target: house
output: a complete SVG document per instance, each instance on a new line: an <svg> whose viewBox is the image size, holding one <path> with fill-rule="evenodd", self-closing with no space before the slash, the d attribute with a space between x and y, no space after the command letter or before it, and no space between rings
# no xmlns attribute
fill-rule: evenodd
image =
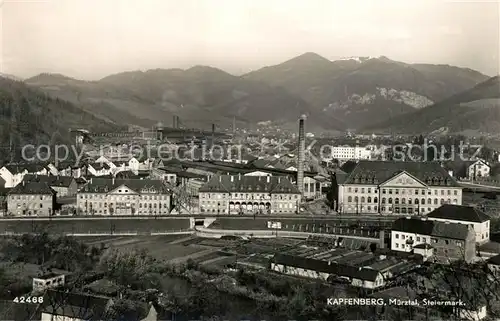
<svg viewBox="0 0 500 321"><path fill-rule="evenodd" d="M56 192L58 197L72 196L76 194L78 187L78 183L77 185L76 179L71 176L45 176L33 175L29 174L25 176L23 181L30 182L41 182L45 183L52 188Z"/></svg>
<svg viewBox="0 0 500 321"><path fill-rule="evenodd" d="M56 202L56 193L47 183L41 182L27 182L23 181L8 192L7 203L7 210L9 215L20 216L48 216L53 215Z"/></svg>
<svg viewBox="0 0 500 321"><path fill-rule="evenodd" d="M50 288L56 288L64 285L65 281L65 275L63 274L50 273L34 278L33 279L33 292L40 292Z"/></svg>
<svg viewBox="0 0 500 321"><path fill-rule="evenodd" d="M472 225L474 229L476 237L476 244L480 245L489 242L490 238L490 216L475 207L457 205L445 204L426 215L429 220L444 222Z"/></svg>
<svg viewBox="0 0 500 321"><path fill-rule="evenodd" d="M430 258L434 256L434 248L430 245L427 243L421 243L414 246L413 245L413 250L414 254L422 255L423 261L427 261Z"/></svg>
<svg viewBox="0 0 500 321"><path fill-rule="evenodd" d="M336 146L331 148L331 156L326 158L336 159L340 161L357 160L370 160L372 152L369 147L353 146Z"/></svg>
<svg viewBox="0 0 500 321"><path fill-rule="evenodd" d="M96 176L101 176L110 175L112 172L112 167L107 163L102 162L104 163L94 163L88 164L88 171L91 175Z"/></svg>
<svg viewBox="0 0 500 321"><path fill-rule="evenodd" d="M467 262L471 262L475 260L476 246L476 235L472 226L468 225L430 220L425 217L420 218L416 217L398 218L393 224L391 234L391 249L395 251L413 252L416 245L424 243L432 246L434 258L440 260L448 261L452 260L463 259Z"/></svg>
<svg viewBox="0 0 500 321"><path fill-rule="evenodd" d="M154 168L151 173L152 177L156 179L162 180L168 182L169 184L176 185L177 183L177 174L175 174L183 169L178 168L166 167L162 167L160 168Z"/></svg>
<svg viewBox="0 0 500 321"><path fill-rule="evenodd" d="M89 215L162 215L170 213L171 205L171 193L160 180L140 179L124 179L104 178L94 177L82 188L77 192L77 209L82 213Z"/></svg>
<svg viewBox="0 0 500 321"><path fill-rule="evenodd" d="M229 214L254 213L260 212L267 213L296 213L300 207L301 196L296 186L291 183L287 177L272 177L232 175L215 175L208 182L199 189L199 205L200 213L225 213Z"/></svg>
<svg viewBox="0 0 500 321"><path fill-rule="evenodd" d="M39 164L8 164L0 168L0 176L5 182L5 187L11 188L17 186L23 179L25 174L48 175L49 171L45 165Z"/></svg>
<svg viewBox="0 0 500 321"><path fill-rule="evenodd" d="M497 256L492 257L487 261L488 267L492 273L493 273L497 276L500 276L500 254L496 255Z"/></svg>
<svg viewBox="0 0 500 321"><path fill-rule="evenodd" d="M486 177L489 177L491 168L489 164L484 160L480 159L478 159L474 161L467 164L466 173L466 177L471 180L475 180Z"/></svg>
<svg viewBox="0 0 500 321"><path fill-rule="evenodd" d="M348 175L342 184L338 185L339 212L362 215L363 214L426 214L444 204L462 205L462 188L439 163L429 162L367 161L360 160Z"/></svg>

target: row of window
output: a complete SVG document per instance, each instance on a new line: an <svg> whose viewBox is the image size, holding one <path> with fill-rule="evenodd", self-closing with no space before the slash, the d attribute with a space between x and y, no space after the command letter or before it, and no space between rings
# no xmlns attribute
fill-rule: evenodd
<svg viewBox="0 0 500 321"><path fill-rule="evenodd" d="M379 210L383 213L387 213L387 212L391 213L400 214L414 214L412 213L419 214L418 208L408 207L399 207L393 206L389 207L381 206ZM364 213L362 212L368 213L377 212L378 208L377 206L361 206L363 205L357 206L353 206L347 205L346 209L349 213L354 211L358 213ZM420 208L420 213L430 212L434 209L430 208Z"/></svg>
<svg viewBox="0 0 500 321"><path fill-rule="evenodd" d="M232 199L243 199L252 200L267 199L286 200L299 199L299 195L295 194L294 195L288 194L272 194L271 196L268 194L242 193L227 194L223 193L209 194L211 193L200 193L200 198L227 199L231 198Z"/></svg>
<svg viewBox="0 0 500 321"><path fill-rule="evenodd" d="M169 195L165 194L161 195L128 195L120 196L116 195L96 194L81 194L79 199L85 199L89 200L98 199L105 200L103 199L116 200L167 200L169 196Z"/></svg>
<svg viewBox="0 0 500 321"><path fill-rule="evenodd" d="M403 188L401 189L381 189L382 194L391 194L400 195L398 194L405 195L405 194L412 195L432 195L432 191L424 189L411 189ZM376 188L368 188L348 187L348 192L350 193L354 192L355 193L360 193L364 194L365 192L369 194L373 192L373 193L377 193L378 189ZM442 191L441 189L439 193L438 190L434 190L434 195L438 195L441 194L442 196L447 195L452 195L452 190L448 189ZM458 196L458 190L453 190L453 195Z"/></svg>
<svg viewBox="0 0 500 321"><path fill-rule="evenodd" d="M35 200L33 199L45 200L51 198L51 196L49 195L14 195L9 197L11 201L16 200Z"/></svg>
<svg viewBox="0 0 500 321"><path fill-rule="evenodd" d="M423 198L419 200L418 198L413 199L409 198L408 199L404 198L391 198L385 199L387 198L381 198L381 204L400 204L404 205L406 204L410 205L414 204L416 205L420 204L425 205L427 200ZM360 197L356 196L353 198L352 196L348 196L347 200L348 204L353 202L362 204L371 203L378 203L378 197L371 198L373 197L363 197L365 196ZM428 197L427 202L428 205L434 204L435 205L449 203L457 204L459 200L455 199L451 200L452 199L445 199L441 198L439 201L437 198L432 199Z"/></svg>
<svg viewBox="0 0 500 321"><path fill-rule="evenodd" d="M434 244L442 243L439 241L441 241L446 245L450 245L454 241L452 241L448 239L441 239L430 237L430 241L433 245ZM414 240L413 236L408 236L404 234L395 233L395 239L398 239L410 241L410 242L409 246ZM417 244L423 243L427 243L427 237L424 237L416 236L416 240ZM461 241L455 241L455 245L459 247L463 247L463 242Z"/></svg>
<svg viewBox="0 0 500 321"><path fill-rule="evenodd" d="M107 202L101 203L103 202L95 202L93 203L89 203L84 206L79 205L81 206L79 207L86 207L91 208L95 207L100 208L105 207L105 208L109 207ZM162 208L162 203L150 203L142 204L144 203L139 203L139 208ZM128 207L133 208L135 204L128 205L117 203L118 204L110 203L109 204L110 207L120 206L120 205ZM164 205L163 203L163 207L166 208L169 206L166 202Z"/></svg>

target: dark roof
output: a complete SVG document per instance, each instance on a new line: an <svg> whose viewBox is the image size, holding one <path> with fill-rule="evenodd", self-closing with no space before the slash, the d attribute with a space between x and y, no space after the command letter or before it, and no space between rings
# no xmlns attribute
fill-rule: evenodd
<svg viewBox="0 0 500 321"><path fill-rule="evenodd" d="M6 196L9 192L11 189L12 188L0 187L0 196Z"/></svg>
<svg viewBox="0 0 500 321"><path fill-rule="evenodd" d="M6 181L1 177L0 178L0 187L2 187L2 189L5 185Z"/></svg>
<svg viewBox="0 0 500 321"><path fill-rule="evenodd" d="M302 257L283 254L276 254L273 259L273 263L283 265L311 270L323 273L333 274L339 276L370 281L375 281L380 272L374 269L368 268L360 268L336 263Z"/></svg>
<svg viewBox="0 0 500 321"><path fill-rule="evenodd" d="M115 189L123 185L138 193L146 189L151 190L166 192L168 188L166 188L161 180L139 179L112 179L106 178L94 177L89 180L88 184L83 187L79 192L88 193L105 193L110 192Z"/></svg>
<svg viewBox="0 0 500 321"><path fill-rule="evenodd" d="M94 163L88 164L91 166L96 170L107 169L105 170L110 169L110 166L106 163L102 162L104 163Z"/></svg>
<svg viewBox="0 0 500 321"><path fill-rule="evenodd" d="M257 176L244 176L240 175L236 176L228 175L213 176L205 185L200 188L199 192L224 192L228 193L235 192L286 193L300 194L296 186L291 183L286 177L273 177L269 176L265 177Z"/></svg>
<svg viewBox="0 0 500 321"><path fill-rule="evenodd" d="M411 162L389 161L370 161L360 160L346 179L345 184L380 184L392 178L401 173L405 172L416 178L428 186L440 186L461 187L438 162Z"/></svg>
<svg viewBox="0 0 500 321"><path fill-rule="evenodd" d="M6 164L5 166L12 174L16 174L21 173L26 169L28 173L36 173L41 171L47 167L43 164Z"/></svg>
<svg viewBox="0 0 500 321"><path fill-rule="evenodd" d="M108 306L111 302L109 298L93 296L81 294L49 290L45 294L43 303L41 309L42 312L79 319L96 321L99 320L105 320Z"/></svg>
<svg viewBox="0 0 500 321"><path fill-rule="evenodd" d="M55 272L50 272L43 275L39 276L38 276L35 278L42 279L47 279L56 277L61 276L64 274L53 273Z"/></svg>
<svg viewBox="0 0 500 321"><path fill-rule="evenodd" d="M461 221L481 223L490 220L490 216L474 207L470 206L455 205L449 204L445 204L431 212L426 215L430 218L445 219Z"/></svg>
<svg viewBox="0 0 500 321"><path fill-rule="evenodd" d="M499 254L495 256L494 256L489 259L488 258L488 263L491 264L496 265L500 265L500 254Z"/></svg>
<svg viewBox="0 0 500 321"><path fill-rule="evenodd" d="M15 187L10 190L9 194L20 195L32 194L41 195L49 195L47 194L55 195L56 193L47 183L43 182L27 182L23 181Z"/></svg>
<svg viewBox="0 0 500 321"><path fill-rule="evenodd" d="M392 230L395 231L425 235L460 240L466 240L470 233L469 226L467 225L456 223L450 223L428 220L427 219L423 220L419 218L398 218L393 224Z"/></svg>
<svg viewBox="0 0 500 321"><path fill-rule="evenodd" d="M175 174L179 177L187 178L191 178L203 180L207 181L207 176L205 175L198 174L185 171L180 171L182 172L178 172Z"/></svg>
<svg viewBox="0 0 500 321"><path fill-rule="evenodd" d="M52 187L69 187L75 179L71 176L56 176L40 175L36 175L28 174L24 176L23 181L30 182L42 182L47 184Z"/></svg>

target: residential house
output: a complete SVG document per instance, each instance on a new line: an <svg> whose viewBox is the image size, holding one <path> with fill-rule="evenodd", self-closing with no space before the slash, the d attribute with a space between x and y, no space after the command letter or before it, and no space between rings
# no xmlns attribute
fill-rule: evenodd
<svg viewBox="0 0 500 321"><path fill-rule="evenodd" d="M462 205L462 188L439 163L429 162L366 161L361 160L338 187L339 195L339 212L348 214L373 214L377 213L384 214L425 214L430 212L444 204Z"/></svg>
<svg viewBox="0 0 500 321"><path fill-rule="evenodd" d="M94 163L88 164L88 171L91 175L96 176L101 176L110 175L112 172L112 167L107 163L102 162L104 163Z"/></svg>
<svg viewBox="0 0 500 321"><path fill-rule="evenodd" d="M5 182L5 187L11 188L17 186L23 179L25 174L48 175L49 171L45 165L39 164L8 164L0 168L0 176Z"/></svg>
<svg viewBox="0 0 500 321"><path fill-rule="evenodd" d="M9 215L20 216L48 216L53 215L56 202L56 193L47 183L39 182L27 182L23 181L8 192L7 205L7 210Z"/></svg>
<svg viewBox="0 0 500 321"><path fill-rule="evenodd" d="M475 207L457 205L445 204L426 215L429 220L444 222L472 225L474 229L476 237L476 244L480 245L489 242L490 238L490 216Z"/></svg>
<svg viewBox="0 0 500 321"><path fill-rule="evenodd" d="M162 167L160 168L154 168L151 173L152 177L156 179L162 180L168 182L168 183L173 185L177 185L177 173L183 169L178 168L166 167Z"/></svg>
<svg viewBox="0 0 500 321"><path fill-rule="evenodd" d="M78 187L78 185L75 178L71 176L45 176L33 175L29 174L24 177L24 181L29 182L41 182L45 183L52 188L56 192L58 197L72 196L76 194Z"/></svg>
<svg viewBox="0 0 500 321"><path fill-rule="evenodd" d="M170 213L171 205L171 193L160 180L140 179L124 179L104 178L94 177L89 180L88 184L79 190L77 194L77 209L82 213L89 215L164 215Z"/></svg>
<svg viewBox="0 0 500 321"><path fill-rule="evenodd" d="M481 159L476 160L467 164L466 174L468 179L472 180L476 180L490 176L490 172L491 168L490 166L485 160Z"/></svg>
<svg viewBox="0 0 500 321"><path fill-rule="evenodd" d="M300 205L301 196L296 186L291 183L287 177L272 177L232 175L216 175L199 189L199 203L200 213L242 214L247 213L266 213L270 214L277 213L297 213Z"/></svg>
<svg viewBox="0 0 500 321"><path fill-rule="evenodd" d="M430 220L425 217L420 218L412 217L397 219L393 224L391 235L391 249L395 251L411 252L414 251L414 246L424 243L431 245L434 250L434 258L440 261L446 261L463 259L467 262L471 262L475 260L476 246L476 234L472 226L468 225Z"/></svg>

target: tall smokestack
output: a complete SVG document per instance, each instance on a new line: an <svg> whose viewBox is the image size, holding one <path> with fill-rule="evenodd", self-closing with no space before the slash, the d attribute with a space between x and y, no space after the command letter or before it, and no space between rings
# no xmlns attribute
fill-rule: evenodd
<svg viewBox="0 0 500 321"><path fill-rule="evenodd" d="M172 126L174 129L177 128L177 117L175 114L173 117L173 121Z"/></svg>
<svg viewBox="0 0 500 321"><path fill-rule="evenodd" d="M299 191L303 196L304 190L304 174L305 152L305 128L304 130L306 116L302 115L299 120L299 131L298 154L298 161L297 182L297 186Z"/></svg>
<svg viewBox="0 0 500 321"><path fill-rule="evenodd" d="M215 138L215 133L216 125L214 124L212 124L212 132L211 136L212 134L211 141L212 139L212 144L214 144Z"/></svg>

